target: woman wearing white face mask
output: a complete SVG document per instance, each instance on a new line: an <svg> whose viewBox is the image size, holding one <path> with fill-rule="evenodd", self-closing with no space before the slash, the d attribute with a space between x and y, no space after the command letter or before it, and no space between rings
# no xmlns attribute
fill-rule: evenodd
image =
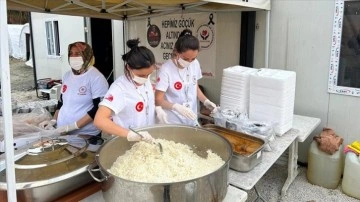
<svg viewBox="0 0 360 202"><path fill-rule="evenodd" d="M157 117L160 123L171 123L191 125L197 125L197 98L208 108L214 112L217 108L215 104L208 99L206 97L200 89L197 81L202 78L202 76L199 62L196 58L199 51L199 40L193 36L190 29L183 30L175 44L173 58L164 63L160 69L158 75L155 96Z"/></svg>
<svg viewBox="0 0 360 202"><path fill-rule="evenodd" d="M152 125L155 123L155 106L153 89L149 79L150 74L154 71L155 58L152 52L144 46L138 47L139 39L130 40L126 43L131 50L121 57L125 62L124 75L120 76L110 87L103 100L100 104L99 109L95 117L95 125L102 130L110 134L126 137L130 141L138 141L143 140L148 142L152 142L154 141L151 135L145 131L140 131L142 137L131 131L130 128L134 128Z"/></svg>
<svg viewBox="0 0 360 202"><path fill-rule="evenodd" d="M57 109L54 115L54 119L50 121L46 121L40 124L40 127L47 129L51 129L56 123L56 127L55 131L61 134L66 133L70 135L78 134L101 135L101 131L94 126L93 121L101 99L107 91L109 86L105 78L101 72L93 66L95 62L95 60L92 49L89 45L83 42L76 42L68 45L68 56L69 64L72 70L65 73L62 80L61 93L61 97L58 103Z"/></svg>

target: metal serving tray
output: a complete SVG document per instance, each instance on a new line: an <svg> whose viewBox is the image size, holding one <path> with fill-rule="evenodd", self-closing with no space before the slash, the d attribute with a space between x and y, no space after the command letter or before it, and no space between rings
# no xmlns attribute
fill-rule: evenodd
<svg viewBox="0 0 360 202"><path fill-rule="evenodd" d="M262 159L262 149L265 144L265 140L243 133L225 128L212 124L211 124L201 126L205 129L215 132L224 137L231 143L233 151L233 155L230 161L230 168L242 172L247 172L253 169L256 165L260 163Z"/></svg>

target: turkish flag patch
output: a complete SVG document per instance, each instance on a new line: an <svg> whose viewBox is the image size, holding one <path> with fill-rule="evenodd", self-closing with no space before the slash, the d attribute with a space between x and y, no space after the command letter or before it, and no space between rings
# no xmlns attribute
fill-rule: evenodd
<svg viewBox="0 0 360 202"><path fill-rule="evenodd" d="M144 107L144 103L142 102L138 102L135 107L136 111L141 112L142 111Z"/></svg>
<svg viewBox="0 0 360 202"><path fill-rule="evenodd" d="M175 82L174 87L176 90L180 90L182 87L182 83L178 81L179 82Z"/></svg>

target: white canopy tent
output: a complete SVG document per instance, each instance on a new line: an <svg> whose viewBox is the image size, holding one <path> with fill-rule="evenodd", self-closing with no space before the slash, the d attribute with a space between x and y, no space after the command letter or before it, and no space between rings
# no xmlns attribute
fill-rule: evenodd
<svg viewBox="0 0 360 202"><path fill-rule="evenodd" d="M263 10L270 10L270 0L173 0L169 1L159 0L58 0L54 1L48 0L7 0L9 10L15 10L50 13L67 15L84 16L100 18L115 19L120 20L162 15L183 10L194 12L204 11L208 12L225 11L240 11Z"/></svg>
<svg viewBox="0 0 360 202"><path fill-rule="evenodd" d="M8 31L7 20L7 10L13 10L59 14L66 15L81 16L110 19L127 20L146 18L173 13L188 12L203 12L246 11L267 10L267 15L265 47L265 67L268 67L269 34L270 12L270 0L173 0L169 1L159 0L55 0L0 0L0 53L1 81L2 109L4 121L5 146L6 150L5 154L6 158L7 191L8 201L17 201L16 194L16 185L14 163L13 136L12 119L10 77L9 62Z"/></svg>

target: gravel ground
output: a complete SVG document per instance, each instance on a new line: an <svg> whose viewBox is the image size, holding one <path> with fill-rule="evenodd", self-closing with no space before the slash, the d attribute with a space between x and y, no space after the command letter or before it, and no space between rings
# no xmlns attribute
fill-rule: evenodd
<svg viewBox="0 0 360 202"><path fill-rule="evenodd" d="M265 200L268 202L359 202L360 200L350 197L344 194L341 189L341 184L335 189L328 189L318 186L310 184L307 180L306 175L307 170L306 167L299 167L299 174L294 181L290 186L286 194L283 198L280 197L281 189L286 179L287 175L287 167L282 165L274 164L270 169L256 185L257 189ZM248 192L248 201L254 201L256 198L256 194L254 188ZM261 201L259 198L257 201Z"/></svg>
<svg viewBox="0 0 360 202"><path fill-rule="evenodd" d="M33 101L42 100L41 99L37 97L35 88L34 75L33 68L25 65L25 61L19 60L12 58L10 58L10 71L11 89L12 99L16 99L18 103L24 103Z"/></svg>

